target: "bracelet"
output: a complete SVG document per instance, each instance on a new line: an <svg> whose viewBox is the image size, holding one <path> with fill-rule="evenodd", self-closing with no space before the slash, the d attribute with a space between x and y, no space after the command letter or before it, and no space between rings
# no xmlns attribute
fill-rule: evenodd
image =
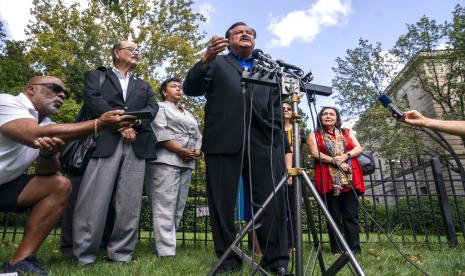
<svg viewBox="0 0 465 276"><path fill-rule="evenodd" d="M98 132L98 128L97 121L99 119L94 119L94 136L97 136Z"/></svg>
<svg viewBox="0 0 465 276"><path fill-rule="evenodd" d="M51 153L47 155L43 154L42 151L39 151L39 156L44 159L51 159L54 155L54 153Z"/></svg>

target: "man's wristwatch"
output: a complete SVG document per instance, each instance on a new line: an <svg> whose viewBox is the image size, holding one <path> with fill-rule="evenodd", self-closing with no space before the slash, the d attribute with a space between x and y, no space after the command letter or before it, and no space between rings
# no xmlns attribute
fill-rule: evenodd
<svg viewBox="0 0 465 276"><path fill-rule="evenodd" d="M350 159L352 158L352 156L349 152L347 153L346 154L347 158Z"/></svg>

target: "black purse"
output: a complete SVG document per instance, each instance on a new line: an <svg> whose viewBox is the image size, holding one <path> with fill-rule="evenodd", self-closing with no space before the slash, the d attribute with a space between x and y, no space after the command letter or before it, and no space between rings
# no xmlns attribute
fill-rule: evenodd
<svg viewBox="0 0 465 276"><path fill-rule="evenodd" d="M361 154L357 156L357 159L361 168L363 175L368 175L372 174L375 170L375 161L373 156L373 152L369 151L362 151L362 153Z"/></svg>
<svg viewBox="0 0 465 276"><path fill-rule="evenodd" d="M96 139L97 137L93 135L88 135L90 136L80 138L72 141L66 144L63 149L60 153L59 158L61 165L62 170L68 175L73 176L79 176L83 175L88 164L91 158L96 146ZM92 119L90 112L84 104L76 118L76 122L84 121ZM100 75L99 84L99 88L101 87L105 79L104 67L100 67L98 68Z"/></svg>
<svg viewBox="0 0 465 276"><path fill-rule="evenodd" d="M96 143L93 135L81 138L66 144L63 149L59 156L61 164L62 169L67 175L74 176L81 176L84 172L93 153L94 152Z"/></svg>

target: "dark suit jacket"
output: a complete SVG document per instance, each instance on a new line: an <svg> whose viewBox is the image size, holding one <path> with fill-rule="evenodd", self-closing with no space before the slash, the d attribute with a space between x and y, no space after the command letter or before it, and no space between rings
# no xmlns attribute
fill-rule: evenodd
<svg viewBox="0 0 465 276"><path fill-rule="evenodd" d="M273 142L274 146L282 145L282 112L278 89L254 84L248 84L248 92L243 96L241 85L241 75L242 69L237 60L231 55L218 55L215 60L210 63L208 69L204 71L201 61L197 63L189 70L184 83L184 94L192 96L198 96L205 95L207 101L205 107L205 119L202 150L207 154L226 154L237 153L242 148L244 133L244 105L246 109L245 119L247 126L249 120L250 100L252 96L252 114L251 127L259 130L263 143L270 144L272 128L273 128Z"/></svg>
<svg viewBox="0 0 465 276"><path fill-rule="evenodd" d="M92 118L97 118L103 113L111 110L142 111L149 111L155 116L158 110L158 106L155 100L155 95L150 85L142 79L131 76L128 86L126 101L124 101L120 83L114 72L109 68L105 73L105 80L99 89L99 71L95 70L86 72L85 75L83 94L84 105L86 109L90 114ZM156 154L155 147L156 143L156 139L150 124L151 120L141 120L141 125L133 127L137 133L136 139L132 144L135 153L137 157L145 159L156 159ZM100 133L96 143L96 149L93 154L93 157L99 157L103 158L108 157L114 152L118 143L121 138L121 134L115 130L107 130Z"/></svg>

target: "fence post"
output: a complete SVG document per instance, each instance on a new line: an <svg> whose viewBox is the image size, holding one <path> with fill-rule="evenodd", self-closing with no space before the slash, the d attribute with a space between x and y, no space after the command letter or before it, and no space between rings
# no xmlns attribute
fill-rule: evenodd
<svg viewBox="0 0 465 276"><path fill-rule="evenodd" d="M453 224L450 207L445 187L444 179L441 170L441 166L438 158L431 159L433 176L434 176L435 185L439 201L439 203L447 237L449 244L454 246L458 245L458 241L456 235L455 228Z"/></svg>

